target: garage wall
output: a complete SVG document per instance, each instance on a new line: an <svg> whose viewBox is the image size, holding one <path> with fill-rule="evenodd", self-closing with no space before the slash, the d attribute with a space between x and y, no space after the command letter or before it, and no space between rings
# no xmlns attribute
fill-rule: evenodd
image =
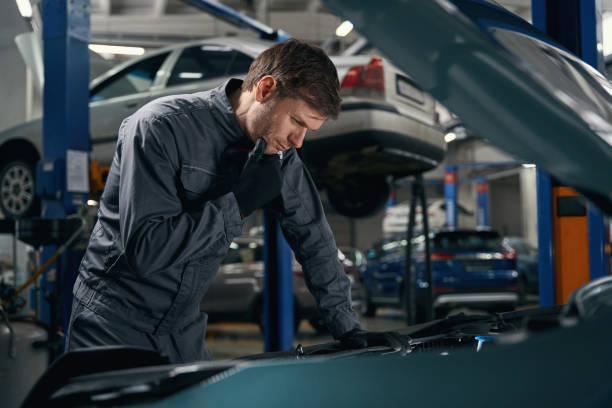
<svg viewBox="0 0 612 408"><path fill-rule="evenodd" d="M535 168L523 168L520 173L519 180L520 180L521 202L523 218L522 219L522 229L523 235L534 247L538 247L537 201L537 193L536 170Z"/></svg>
<svg viewBox="0 0 612 408"><path fill-rule="evenodd" d="M25 66L14 41L14 37L18 34L27 31L27 27L18 10L15 1L0 1L0 58L1 64L0 89L0 131L24 121L25 117L26 95L25 89L26 83L26 70Z"/></svg>
<svg viewBox="0 0 612 408"><path fill-rule="evenodd" d="M490 221L491 227L497 230L503 235L522 236L522 207L520 198L520 186L518 173L510 176L492 180L489 180L490 214Z"/></svg>

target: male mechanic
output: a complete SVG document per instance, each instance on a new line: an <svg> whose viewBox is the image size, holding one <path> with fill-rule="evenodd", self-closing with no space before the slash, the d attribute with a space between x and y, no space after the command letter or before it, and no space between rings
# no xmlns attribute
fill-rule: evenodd
<svg viewBox="0 0 612 408"><path fill-rule="evenodd" d="M146 105L124 121L119 130L117 147L101 201L98 217L74 287L74 301L66 346L68 350L105 345L133 345L155 350L177 363L211 358L205 344L206 315L199 310L200 302L234 238L240 235L245 220L256 208L267 207L277 215L286 238L303 268L307 283L333 336L346 347L355 348L375 345L406 346L405 340L396 333L374 333L361 330L357 316L351 308L349 282L338 260L336 244L325 218L316 187L296 152L301 147L307 130L317 130L327 118L336 118L340 108L339 84L335 67L322 50L296 39L268 48L253 62L244 82L233 78L211 91L160 98ZM248 158L235 153L245 148L253 149Z"/></svg>

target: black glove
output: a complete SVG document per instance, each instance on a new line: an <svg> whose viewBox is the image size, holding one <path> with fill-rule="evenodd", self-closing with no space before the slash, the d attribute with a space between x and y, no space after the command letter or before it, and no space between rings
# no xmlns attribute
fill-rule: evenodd
<svg viewBox="0 0 612 408"><path fill-rule="evenodd" d="M257 141L245 164L238 182L232 191L233 191L243 218L251 214L255 209L260 208L280 195L282 183L281 163L278 154L264 154L266 143L261 137Z"/></svg>
<svg viewBox="0 0 612 408"><path fill-rule="evenodd" d="M347 349L357 349L378 346L387 346L396 350L408 350L410 347L410 338L393 331L385 332L371 332L356 328L339 337L339 339L341 346Z"/></svg>

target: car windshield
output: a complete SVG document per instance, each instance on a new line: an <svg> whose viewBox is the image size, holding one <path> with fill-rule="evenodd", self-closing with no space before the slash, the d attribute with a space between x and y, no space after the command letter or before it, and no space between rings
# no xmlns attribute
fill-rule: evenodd
<svg viewBox="0 0 612 408"><path fill-rule="evenodd" d="M148 58L134 64L114 75L97 86L91 92L91 101L99 101L148 91L154 82L157 72L168 55L168 53L163 53Z"/></svg>
<svg viewBox="0 0 612 408"><path fill-rule="evenodd" d="M468 251L473 250L501 250L501 238L496 231L453 231L451 232L441 232L435 235L433 242L433 246L438 249L449 250L464 250Z"/></svg>

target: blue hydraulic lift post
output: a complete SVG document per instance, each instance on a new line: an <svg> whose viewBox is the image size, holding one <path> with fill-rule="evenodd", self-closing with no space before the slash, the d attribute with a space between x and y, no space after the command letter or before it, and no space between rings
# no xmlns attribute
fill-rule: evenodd
<svg viewBox="0 0 612 408"><path fill-rule="evenodd" d="M284 238L278 222L267 210L264 214L264 231L265 239L264 254L265 264L264 287L264 339L266 352L273 351L286 350L293 347L294 333L294 321L293 282L292 267L292 255L288 245Z"/></svg>
<svg viewBox="0 0 612 408"><path fill-rule="evenodd" d="M88 45L90 37L90 0L42 1L44 65L43 126L43 157L37 168L37 193L42 192L42 217L47 218L64 218L88 199L88 157L90 149L89 128L89 56ZM72 259L68 254L60 258L55 273L46 273L41 286L54 295L58 289L62 303L62 325L65 333L71 306L72 288L79 260ZM47 302L41 302L41 321L48 323L52 320L51 311ZM45 247L43 251L43 259L48 259L55 249L51 247ZM71 177L67 177L67 167ZM59 278L59 286L54 284Z"/></svg>
<svg viewBox="0 0 612 408"><path fill-rule="evenodd" d="M538 250L539 288L540 306L545 307L555 305L554 264L552 205L552 182L549 174L538 169L536 171L537 193L537 211L538 233Z"/></svg>
<svg viewBox="0 0 612 408"><path fill-rule="evenodd" d="M477 227L489 227L489 201L488 182L486 178L478 178L476 181L476 191L477 213Z"/></svg>
<svg viewBox="0 0 612 408"><path fill-rule="evenodd" d="M457 201L457 170L455 166L447 166L445 170L444 181L444 186L446 210L446 226L450 228L458 228ZM426 215L428 210L422 209L424 215Z"/></svg>

